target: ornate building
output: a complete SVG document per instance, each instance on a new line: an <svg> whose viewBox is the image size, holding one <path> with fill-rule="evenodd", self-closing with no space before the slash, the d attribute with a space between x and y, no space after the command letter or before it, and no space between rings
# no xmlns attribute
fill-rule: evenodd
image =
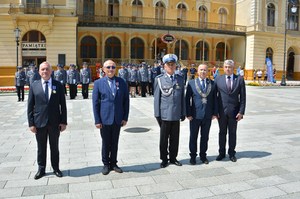
<svg viewBox="0 0 300 199"><path fill-rule="evenodd" d="M206 63L211 67L215 65L221 65L225 59L234 59L237 66L242 66L246 68L245 72L247 80L252 78L253 69L265 69L265 57L271 58L280 78L283 70L284 56L284 38L286 38L286 72L288 78L300 79L299 52L299 36L298 17L299 9L295 12L290 11L292 7L298 8L298 0L292 0L283 1L277 0L76 0L5 0L0 2L0 27L4 37L0 36L0 52L2 59L0 66L0 74L9 78L16 66L16 45L13 30L18 27L21 31L20 47L18 55L19 65L38 64L43 60L47 59L54 65L61 63L65 65L72 63L79 65L84 61L89 62L95 72L95 66L110 58L118 62L128 62L139 63L146 60L150 64L158 60L166 53L173 53L177 54L181 63L189 67L191 63ZM285 19L287 19L287 31L285 31Z"/></svg>

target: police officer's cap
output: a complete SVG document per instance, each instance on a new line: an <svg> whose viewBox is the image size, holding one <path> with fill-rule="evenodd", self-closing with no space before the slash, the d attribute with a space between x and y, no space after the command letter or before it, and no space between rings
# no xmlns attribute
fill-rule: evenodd
<svg viewBox="0 0 300 199"><path fill-rule="evenodd" d="M178 61L178 57L174 54L167 54L163 57L163 61L162 59L163 63L175 62L175 63Z"/></svg>
<svg viewBox="0 0 300 199"><path fill-rule="evenodd" d="M61 64L57 64L57 67L63 68L64 66Z"/></svg>
<svg viewBox="0 0 300 199"><path fill-rule="evenodd" d="M75 67L75 64L70 64L70 67Z"/></svg>
<svg viewBox="0 0 300 199"><path fill-rule="evenodd" d="M24 67L20 66L17 66L18 69L22 69Z"/></svg>
<svg viewBox="0 0 300 199"><path fill-rule="evenodd" d="M87 62L83 62L83 66L88 66L88 63Z"/></svg>

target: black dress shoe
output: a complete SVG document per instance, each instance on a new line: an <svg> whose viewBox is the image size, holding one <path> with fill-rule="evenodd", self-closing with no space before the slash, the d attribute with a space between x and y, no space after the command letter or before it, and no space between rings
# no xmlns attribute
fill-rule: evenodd
<svg viewBox="0 0 300 199"><path fill-rule="evenodd" d="M62 172L58 169L59 170L54 170L53 173L58 177L63 177L63 176Z"/></svg>
<svg viewBox="0 0 300 199"><path fill-rule="evenodd" d="M236 162L237 160L238 159L234 156L231 156L230 159L232 162Z"/></svg>
<svg viewBox="0 0 300 199"><path fill-rule="evenodd" d="M162 161L160 165L161 168L164 168L168 166L168 161Z"/></svg>
<svg viewBox="0 0 300 199"><path fill-rule="evenodd" d="M181 164L178 160L173 160L175 161L170 161L171 164L175 164L177 166L182 166L182 162Z"/></svg>
<svg viewBox="0 0 300 199"><path fill-rule="evenodd" d="M209 162L207 158L201 158L199 159L203 162L201 163L208 164L209 164Z"/></svg>
<svg viewBox="0 0 300 199"><path fill-rule="evenodd" d="M108 165L104 165L102 169L102 174L105 175L109 174L110 170L109 166Z"/></svg>
<svg viewBox="0 0 300 199"><path fill-rule="evenodd" d="M191 158L190 160L190 164L193 165L197 164L196 163L196 158Z"/></svg>
<svg viewBox="0 0 300 199"><path fill-rule="evenodd" d="M34 179L36 180L41 178L45 175L45 171L41 170L40 170L35 174Z"/></svg>
<svg viewBox="0 0 300 199"><path fill-rule="evenodd" d="M217 156L216 160L219 161L220 161L225 158L225 155L221 155L221 154Z"/></svg>
<svg viewBox="0 0 300 199"><path fill-rule="evenodd" d="M118 173L123 173L123 170L116 165L114 166L112 166L112 170L113 170Z"/></svg>

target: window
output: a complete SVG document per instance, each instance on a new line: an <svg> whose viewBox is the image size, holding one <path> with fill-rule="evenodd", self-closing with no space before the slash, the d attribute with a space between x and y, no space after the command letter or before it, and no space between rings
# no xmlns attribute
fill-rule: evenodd
<svg viewBox="0 0 300 199"><path fill-rule="evenodd" d="M83 7L83 15L86 16L94 16L94 0L84 0Z"/></svg>
<svg viewBox="0 0 300 199"><path fill-rule="evenodd" d="M291 2L293 3L289 3L288 6L288 25L287 29L292 30L293 30L297 31L298 29L299 13L299 1L294 0L294 1ZM297 8L297 10L296 11L292 8Z"/></svg>
<svg viewBox="0 0 300 199"><path fill-rule="evenodd" d="M181 5L180 3L177 7L177 25L181 25L181 21L184 20L186 20L186 12L187 10L185 5L181 3Z"/></svg>
<svg viewBox="0 0 300 199"><path fill-rule="evenodd" d="M275 8L274 4L270 3L269 5L268 3L267 10L267 26L275 26Z"/></svg>
<svg viewBox="0 0 300 199"><path fill-rule="evenodd" d="M164 23L165 13L165 9L164 4L160 1L156 3L155 12L155 17L158 25L159 24Z"/></svg>
<svg viewBox="0 0 300 199"><path fill-rule="evenodd" d="M131 39L131 58L134 59L144 59L144 43L142 39L138 38L135 38Z"/></svg>
<svg viewBox="0 0 300 199"><path fill-rule="evenodd" d="M207 42L204 42L204 47L203 45L203 41L199 41L196 46L196 60L201 60L208 61L208 56L209 50ZM203 57L203 51L204 53L204 60Z"/></svg>
<svg viewBox="0 0 300 199"><path fill-rule="evenodd" d="M91 36L87 36L83 38L81 42L81 58L97 58L97 43L95 38Z"/></svg>
<svg viewBox="0 0 300 199"><path fill-rule="evenodd" d="M105 43L105 58L121 58L121 43L119 39L115 37L111 37L107 39Z"/></svg>
<svg viewBox="0 0 300 199"><path fill-rule="evenodd" d="M207 21L207 11L205 7L204 6L200 6L199 9L199 20L200 26L201 28L205 28L206 26L206 24L205 24Z"/></svg>
<svg viewBox="0 0 300 199"><path fill-rule="evenodd" d="M227 12L225 8L220 8L218 15L219 13L219 19L220 27L222 27L222 24L226 24L227 22Z"/></svg>
<svg viewBox="0 0 300 199"><path fill-rule="evenodd" d="M224 61L226 59L225 54L225 47L226 49L226 56L228 55L227 51L228 52L224 42L221 42L217 44L216 49L216 60L219 61Z"/></svg>
<svg viewBox="0 0 300 199"><path fill-rule="evenodd" d="M142 22L143 12L143 6L141 1L139 0L134 0L132 3L132 22Z"/></svg>
<svg viewBox="0 0 300 199"><path fill-rule="evenodd" d="M269 58L272 62L273 64L273 52L272 47L271 49L270 47L266 49L266 58Z"/></svg>
<svg viewBox="0 0 300 199"><path fill-rule="evenodd" d="M109 20L112 21L118 21L119 13L119 0L109 0L108 8L108 12Z"/></svg>
<svg viewBox="0 0 300 199"><path fill-rule="evenodd" d="M180 56L178 57L182 60L188 60L188 46L187 42L183 40L179 40L178 40L175 45L175 54L178 55L180 54L180 49L181 51L181 58ZM180 41L181 41L181 48L180 45Z"/></svg>

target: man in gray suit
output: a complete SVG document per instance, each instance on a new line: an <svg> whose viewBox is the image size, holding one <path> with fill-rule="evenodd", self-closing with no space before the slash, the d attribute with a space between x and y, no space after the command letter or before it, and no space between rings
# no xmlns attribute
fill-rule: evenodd
<svg viewBox="0 0 300 199"><path fill-rule="evenodd" d="M228 151L229 157L232 162L236 162L237 160L235 156L236 152L235 150L236 144L236 139L237 123L242 119L245 112L246 102L246 94L245 83L243 78L234 74L233 75L234 67L234 60L225 60L223 67L225 75L217 76L215 82L217 87L218 105L219 117L218 121L219 125L219 154L215 160L219 161L225 158L226 150L226 142L227 130L228 128L229 140L229 147Z"/></svg>
<svg viewBox="0 0 300 199"><path fill-rule="evenodd" d="M154 114L158 121L160 126L160 158L162 161L160 165L161 168L164 168L168 166L168 153L169 157L170 163L174 164L178 166L183 166L176 158L178 154L179 136L180 127L179 120L184 121L185 117L185 101L184 95L185 87L183 78L179 75L175 75L176 63L178 59L175 54L168 54L163 57L164 66L166 73L160 75L155 78L154 87Z"/></svg>

